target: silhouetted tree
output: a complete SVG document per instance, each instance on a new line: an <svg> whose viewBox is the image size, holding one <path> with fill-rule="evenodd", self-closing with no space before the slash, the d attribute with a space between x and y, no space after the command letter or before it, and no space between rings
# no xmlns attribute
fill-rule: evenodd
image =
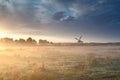
<svg viewBox="0 0 120 80"><path fill-rule="evenodd" d="M31 37L30 37L26 40L28 44L29 43L33 43L31 42L33 41Z"/></svg>
<svg viewBox="0 0 120 80"><path fill-rule="evenodd" d="M30 37L25 41L29 44L37 44L37 41L33 39Z"/></svg>
<svg viewBox="0 0 120 80"><path fill-rule="evenodd" d="M16 43L20 44L22 43L23 44L30 45L28 44L33 45L37 45L37 41L36 40L31 38L32 37L28 37L26 40L21 38L17 40L13 40L13 38L1 38L0 41L2 43L6 43L4 44L8 43L12 43L15 44L13 43L18 44ZM38 43L41 44L53 44L53 43L46 40L44 40L40 39Z"/></svg>
<svg viewBox="0 0 120 80"><path fill-rule="evenodd" d="M26 41L24 39L20 38L19 41L21 43L25 43Z"/></svg>
<svg viewBox="0 0 120 80"><path fill-rule="evenodd" d="M34 42L32 43L37 44L37 41L35 40L32 41Z"/></svg>
<svg viewBox="0 0 120 80"><path fill-rule="evenodd" d="M18 43L20 41L18 40L14 40L15 43Z"/></svg>
<svg viewBox="0 0 120 80"><path fill-rule="evenodd" d="M19 40L15 40L14 42L19 43L25 43L26 41L24 39L20 38Z"/></svg>
<svg viewBox="0 0 120 80"><path fill-rule="evenodd" d="M39 44L44 43L49 43L49 41L40 39L39 42Z"/></svg>
<svg viewBox="0 0 120 80"><path fill-rule="evenodd" d="M9 43L13 42L13 39L11 38L1 38L0 42L1 41L2 42Z"/></svg>

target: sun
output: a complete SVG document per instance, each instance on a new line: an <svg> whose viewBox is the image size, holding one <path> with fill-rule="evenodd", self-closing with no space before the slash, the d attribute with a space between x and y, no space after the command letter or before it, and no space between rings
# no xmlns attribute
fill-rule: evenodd
<svg viewBox="0 0 120 80"><path fill-rule="evenodd" d="M4 38L6 35L7 34L1 33L0 34L0 38Z"/></svg>

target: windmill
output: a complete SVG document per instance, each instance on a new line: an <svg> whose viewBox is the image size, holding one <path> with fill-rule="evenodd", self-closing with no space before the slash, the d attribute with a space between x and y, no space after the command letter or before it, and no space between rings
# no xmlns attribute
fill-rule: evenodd
<svg viewBox="0 0 120 80"><path fill-rule="evenodd" d="M82 36L78 37L80 38L74 38L78 41L76 42L79 43L79 44L84 42L81 40Z"/></svg>

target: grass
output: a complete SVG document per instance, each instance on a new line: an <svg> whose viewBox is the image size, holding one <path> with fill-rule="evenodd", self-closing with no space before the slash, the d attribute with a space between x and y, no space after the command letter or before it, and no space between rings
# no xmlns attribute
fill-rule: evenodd
<svg viewBox="0 0 120 80"><path fill-rule="evenodd" d="M4 50L0 50L0 80L120 80L120 65L119 67L120 61L120 46L114 46L116 47L110 46L66 46L57 47L51 46L44 46L40 47L25 47L21 49L17 48L18 49L13 48L9 49L9 48ZM42 64L44 64L44 68L43 69ZM117 51L117 55L116 53Z"/></svg>

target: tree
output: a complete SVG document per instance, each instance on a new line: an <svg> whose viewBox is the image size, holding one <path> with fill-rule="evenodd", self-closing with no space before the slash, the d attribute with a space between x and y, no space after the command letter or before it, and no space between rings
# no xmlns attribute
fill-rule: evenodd
<svg viewBox="0 0 120 80"><path fill-rule="evenodd" d="M26 43L33 44L37 44L37 41L33 39L30 37L26 40L28 42Z"/></svg>
<svg viewBox="0 0 120 80"><path fill-rule="evenodd" d="M1 42L9 43L14 41L13 40L12 38L11 38L1 38Z"/></svg>
<svg viewBox="0 0 120 80"><path fill-rule="evenodd" d="M19 40L15 40L14 42L19 43L25 43L26 41L24 39L20 38Z"/></svg>
<svg viewBox="0 0 120 80"><path fill-rule="evenodd" d="M50 43L46 40L44 40L40 39L39 42L39 44L44 43Z"/></svg>
<svg viewBox="0 0 120 80"><path fill-rule="evenodd" d="M32 44L37 44L37 41L33 39L32 42Z"/></svg>
<svg viewBox="0 0 120 80"><path fill-rule="evenodd" d="M33 41L31 37L30 37L26 40L28 44L29 43L33 43L31 42Z"/></svg>
<svg viewBox="0 0 120 80"><path fill-rule="evenodd" d="M24 39L20 38L19 41L21 43L25 43L26 41Z"/></svg>

